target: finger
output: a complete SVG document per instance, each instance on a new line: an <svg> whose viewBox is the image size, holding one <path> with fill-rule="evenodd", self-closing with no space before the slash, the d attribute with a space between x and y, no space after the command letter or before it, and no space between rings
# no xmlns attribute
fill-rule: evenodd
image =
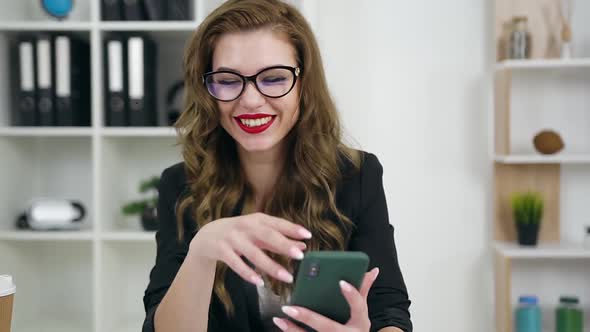
<svg viewBox="0 0 590 332"><path fill-rule="evenodd" d="M282 311L290 317L305 324L310 327L318 331L342 331L345 327L341 324L330 319L324 316L302 307L294 306L283 306Z"/></svg>
<svg viewBox="0 0 590 332"><path fill-rule="evenodd" d="M239 252L243 254L253 264L259 269L263 271L267 274L282 281L289 283L293 283L293 277L286 269L266 255L261 249L257 247L253 244L245 240L240 246Z"/></svg>
<svg viewBox="0 0 590 332"><path fill-rule="evenodd" d="M259 286L263 286L264 284L263 279L252 269L245 263L239 255L230 248L226 246L226 248L222 250L222 259L234 272L240 276L245 280Z"/></svg>
<svg viewBox="0 0 590 332"><path fill-rule="evenodd" d="M255 243L258 247L299 260L303 259L304 255L296 241L291 240L271 227L263 226L252 230L251 236L255 239Z"/></svg>
<svg viewBox="0 0 590 332"><path fill-rule="evenodd" d="M273 323L283 331L294 332L305 332L305 330L299 327L286 319L276 318L278 317L273 317Z"/></svg>
<svg viewBox="0 0 590 332"><path fill-rule="evenodd" d="M360 288L360 293L364 299L366 301L369 291L377 277L379 273L378 267L374 268L369 272L365 274L363 281Z"/></svg>
<svg viewBox="0 0 590 332"><path fill-rule="evenodd" d="M294 239L310 239L312 236L311 232L302 226L286 220L284 219L271 216L264 214L260 213L256 214L256 218L264 222L272 227L284 235Z"/></svg>
<svg viewBox="0 0 590 332"><path fill-rule="evenodd" d="M363 327L368 319L368 310L366 301L356 288L345 281L341 280L339 284L340 284L341 291L349 305L350 311L350 317L349 322L354 326Z"/></svg>

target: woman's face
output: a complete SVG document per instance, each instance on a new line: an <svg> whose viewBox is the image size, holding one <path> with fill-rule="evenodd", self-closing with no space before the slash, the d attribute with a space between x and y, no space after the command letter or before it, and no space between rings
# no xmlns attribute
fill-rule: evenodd
<svg viewBox="0 0 590 332"><path fill-rule="evenodd" d="M299 79L289 93L279 98L273 98L265 96L258 91L252 82L248 82L239 98L228 102L217 101L218 107L220 111L221 125L235 140L238 144L238 148L250 152L259 152L280 149L282 141L297 121L299 114ZM295 50L289 42L268 30L257 30L248 32L228 33L223 35L219 38L213 54L212 65L212 71L225 70L231 70L245 76L254 75L266 68L279 65L293 67L297 67ZM268 76L269 83L274 78Z"/></svg>

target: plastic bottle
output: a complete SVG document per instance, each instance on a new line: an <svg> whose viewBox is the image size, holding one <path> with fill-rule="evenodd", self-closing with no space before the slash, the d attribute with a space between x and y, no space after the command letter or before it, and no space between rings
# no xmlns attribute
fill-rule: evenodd
<svg viewBox="0 0 590 332"><path fill-rule="evenodd" d="M556 310L556 332L583 332L583 315L582 311L579 306L579 301L578 297L574 296L560 296L560 303Z"/></svg>
<svg viewBox="0 0 590 332"><path fill-rule="evenodd" d="M540 332L543 331L541 327L542 323L541 311L538 304L538 298L535 296L520 296L518 306L515 311L515 332Z"/></svg>

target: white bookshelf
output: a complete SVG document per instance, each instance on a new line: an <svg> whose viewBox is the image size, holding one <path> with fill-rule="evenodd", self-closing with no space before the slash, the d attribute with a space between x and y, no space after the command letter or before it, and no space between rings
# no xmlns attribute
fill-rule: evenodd
<svg viewBox="0 0 590 332"><path fill-rule="evenodd" d="M100 21L100 0L74 1L75 9L69 19L59 22L49 18L40 10L38 0L13 1L0 0L0 73L10 73L9 42L20 33L51 32L71 32L89 42L91 49L92 102L90 127L11 127L10 80L0 80L0 164L3 171L0 175L0 274L13 274L17 286L12 331L66 331L119 332L140 330L144 315L142 298L155 257L155 232L146 232L141 229L139 217L124 217L119 210L126 201L140 198L137 188L141 180L160 173L165 168L181 160L175 132L171 127L105 127L103 108L103 39L111 33L133 31L147 34L158 43L158 92L159 125L165 124L165 91L171 83L182 77L181 64L185 42L208 12L223 1L216 0L193 0L193 21L125 22ZM77 199L85 205L87 212L80 231L41 232L15 230L15 217L25 209L30 198L47 197ZM288 0L304 11L313 28L317 29L316 0Z"/></svg>
<svg viewBox="0 0 590 332"><path fill-rule="evenodd" d="M590 83L590 28L586 15L590 9L590 1L572 0L572 57L562 59L559 54L561 27L558 8L560 0L519 0L517 5L513 0L494 0L496 61L492 69L494 80L494 109L490 117L491 147L490 159L493 164L493 239L495 303L495 331L514 332L513 314L520 295L535 295L539 297L543 314L543 330L550 331L555 325L555 310L560 295L579 295L586 322L586 331L590 330L590 290L588 280L590 273L590 249L583 247L585 226L590 226L590 211L588 205L590 194ZM510 201L511 193L532 190L539 192L545 198L545 209L540 232L539 243L536 247L520 247L517 242ZM531 58L523 60L505 60L507 35L505 25L513 16L526 16L532 39ZM539 132L548 129L559 133L565 145L562 151L552 155L542 155L534 149L533 139Z"/></svg>

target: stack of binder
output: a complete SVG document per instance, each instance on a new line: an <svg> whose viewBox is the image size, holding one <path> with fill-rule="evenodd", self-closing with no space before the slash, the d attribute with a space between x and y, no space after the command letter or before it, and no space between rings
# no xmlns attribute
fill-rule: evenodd
<svg viewBox="0 0 590 332"><path fill-rule="evenodd" d="M130 34L128 35L112 35L105 40L104 50L105 68L105 98L106 120L107 126L157 126L157 96L156 92L157 50L155 42L145 36L138 34Z"/></svg>
<svg viewBox="0 0 590 332"><path fill-rule="evenodd" d="M42 34L17 37L11 48L13 99L12 125L17 126L90 126L90 49L88 44L84 41L65 34Z"/></svg>
<svg viewBox="0 0 590 332"><path fill-rule="evenodd" d="M101 0L102 20L108 21L119 20L126 20L130 21L137 20L191 20L191 12L189 0Z"/></svg>

